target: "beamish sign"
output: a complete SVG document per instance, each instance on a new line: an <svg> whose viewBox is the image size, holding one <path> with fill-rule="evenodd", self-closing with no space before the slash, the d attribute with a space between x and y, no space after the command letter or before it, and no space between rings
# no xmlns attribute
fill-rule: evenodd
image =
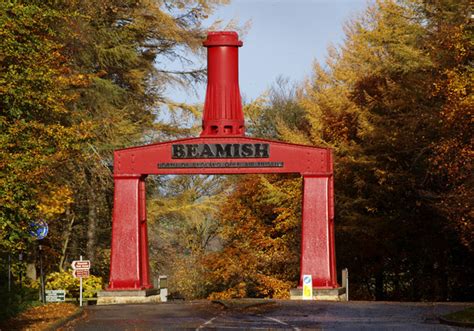
<svg viewBox="0 0 474 331"><path fill-rule="evenodd" d="M265 143L243 144L236 143L234 144L176 144L172 145L172 159L197 159L220 158L270 158L270 145Z"/></svg>

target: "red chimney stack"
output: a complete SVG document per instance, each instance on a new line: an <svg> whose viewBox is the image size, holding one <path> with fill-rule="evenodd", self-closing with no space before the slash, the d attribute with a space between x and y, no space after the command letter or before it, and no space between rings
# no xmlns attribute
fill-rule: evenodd
<svg viewBox="0 0 474 331"><path fill-rule="evenodd" d="M209 32L207 38L203 44L208 50L208 79L206 97L203 116L201 137L224 136L245 136L245 131L244 120L238 78L238 47L242 47L242 43L238 38L237 32L219 31L221 32Z"/></svg>

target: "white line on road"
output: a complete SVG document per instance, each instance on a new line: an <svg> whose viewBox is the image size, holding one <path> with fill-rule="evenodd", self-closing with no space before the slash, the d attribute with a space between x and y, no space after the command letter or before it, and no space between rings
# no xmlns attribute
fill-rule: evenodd
<svg viewBox="0 0 474 331"><path fill-rule="evenodd" d="M216 316L212 318L207 321L198 327L196 330L199 330L205 328L207 324L208 325L210 324L219 316Z"/></svg>
<svg viewBox="0 0 474 331"><path fill-rule="evenodd" d="M272 317L262 316L263 317L268 320L270 320L286 326L292 327L292 329L296 331L300 331L300 329L296 327L294 327L285 322L282 321Z"/></svg>

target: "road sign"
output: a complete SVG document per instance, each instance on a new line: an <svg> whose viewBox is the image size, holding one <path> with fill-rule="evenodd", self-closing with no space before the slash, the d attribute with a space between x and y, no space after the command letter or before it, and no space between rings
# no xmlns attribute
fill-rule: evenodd
<svg viewBox="0 0 474 331"><path fill-rule="evenodd" d="M312 275L303 275L303 300L311 300L313 299L312 286Z"/></svg>
<svg viewBox="0 0 474 331"><path fill-rule="evenodd" d="M66 293L65 290L46 290L45 292L46 298L45 296L46 302L64 302Z"/></svg>
<svg viewBox="0 0 474 331"><path fill-rule="evenodd" d="M76 269L74 270L73 271L73 276L76 278L85 278L89 277L90 273L89 274L89 269Z"/></svg>
<svg viewBox="0 0 474 331"><path fill-rule="evenodd" d="M91 265L90 260L76 260L72 262L72 268L76 270L83 269L90 269Z"/></svg>
<svg viewBox="0 0 474 331"><path fill-rule="evenodd" d="M29 227L29 234L39 240L43 239L47 236L48 232L48 224L42 219L30 222Z"/></svg>

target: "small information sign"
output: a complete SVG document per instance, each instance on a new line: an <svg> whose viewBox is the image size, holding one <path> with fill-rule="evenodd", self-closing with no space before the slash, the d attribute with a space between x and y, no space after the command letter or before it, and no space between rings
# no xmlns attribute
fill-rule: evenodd
<svg viewBox="0 0 474 331"><path fill-rule="evenodd" d="M76 260L71 263L73 269L90 269L91 265L90 260Z"/></svg>
<svg viewBox="0 0 474 331"><path fill-rule="evenodd" d="M78 278L79 278L80 281L79 290L80 295L79 299L80 305L82 308L82 304L83 278L89 277L89 273L91 265L91 264L90 260L83 260L82 255L81 254L80 259L81 260L76 260L72 262L73 272L73 277Z"/></svg>
<svg viewBox="0 0 474 331"><path fill-rule="evenodd" d="M73 269L73 274L74 278L86 278L90 276L89 269L75 269L74 271Z"/></svg>
<svg viewBox="0 0 474 331"><path fill-rule="evenodd" d="M312 276L310 275L303 275L303 300L311 300L313 299L312 282Z"/></svg>
<svg viewBox="0 0 474 331"><path fill-rule="evenodd" d="M64 290L46 290L45 293L46 297L46 302L64 302L65 300L66 295L66 291Z"/></svg>

